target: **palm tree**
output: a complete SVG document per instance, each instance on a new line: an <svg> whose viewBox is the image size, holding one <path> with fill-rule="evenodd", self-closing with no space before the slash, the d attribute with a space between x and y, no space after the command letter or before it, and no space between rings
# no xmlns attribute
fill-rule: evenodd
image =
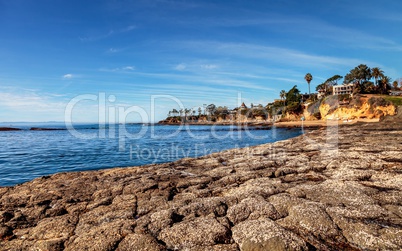
<svg viewBox="0 0 402 251"><path fill-rule="evenodd" d="M394 90L397 90L398 88L398 82L395 80L393 83Z"/></svg>
<svg viewBox="0 0 402 251"><path fill-rule="evenodd" d="M378 79L382 78L383 76L384 78L384 73L380 68L376 67L371 69L371 74L373 78L374 76L376 86L379 87Z"/></svg>
<svg viewBox="0 0 402 251"><path fill-rule="evenodd" d="M391 88L390 81L391 83L391 78L386 76L385 76L381 78L381 86L380 90L381 94L386 94Z"/></svg>
<svg viewBox="0 0 402 251"><path fill-rule="evenodd" d="M280 96L281 100L285 100L284 103L284 107L285 105L286 100L285 99L286 95L286 91L285 90L281 90L280 92Z"/></svg>
<svg viewBox="0 0 402 251"><path fill-rule="evenodd" d="M307 82L309 87L309 95L310 93L310 83L313 79L312 75L309 73L307 73L304 78Z"/></svg>

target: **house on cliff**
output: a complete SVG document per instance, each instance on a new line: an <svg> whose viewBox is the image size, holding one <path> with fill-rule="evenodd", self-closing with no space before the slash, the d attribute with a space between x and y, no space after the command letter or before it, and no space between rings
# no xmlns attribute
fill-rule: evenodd
<svg viewBox="0 0 402 251"><path fill-rule="evenodd" d="M244 102L243 102L239 108L240 110L244 110L248 109Z"/></svg>
<svg viewBox="0 0 402 251"><path fill-rule="evenodd" d="M335 86L333 86L333 95L340 95L347 94L352 95L353 93L354 88L354 84L350 83L351 84L346 84Z"/></svg>
<svg viewBox="0 0 402 251"><path fill-rule="evenodd" d="M389 95L394 96L402 96L402 91L398 90L391 90L389 93Z"/></svg>

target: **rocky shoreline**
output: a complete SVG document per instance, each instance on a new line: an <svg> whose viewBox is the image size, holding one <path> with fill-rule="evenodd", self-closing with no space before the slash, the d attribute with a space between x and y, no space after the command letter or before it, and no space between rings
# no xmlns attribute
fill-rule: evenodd
<svg viewBox="0 0 402 251"><path fill-rule="evenodd" d="M230 150L194 159L186 159L164 164L73 173L62 173L36 179L18 186L0 188L0 250L7 250L340 250L400 250L402 246L402 129L401 120L323 128L292 139L248 148Z"/></svg>

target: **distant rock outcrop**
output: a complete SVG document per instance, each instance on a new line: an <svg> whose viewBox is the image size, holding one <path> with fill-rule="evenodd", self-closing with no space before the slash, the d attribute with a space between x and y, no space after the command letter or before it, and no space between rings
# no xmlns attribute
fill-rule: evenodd
<svg viewBox="0 0 402 251"><path fill-rule="evenodd" d="M0 127L0 131L19 131L22 130L18 128L6 127Z"/></svg>
<svg viewBox="0 0 402 251"><path fill-rule="evenodd" d="M398 121L384 123L359 124L347 126L323 128L289 140L247 148L230 150L194 159L184 159L171 163L138 167L71 173L61 173L41 178L13 187L0 187L0 250L215 250L402 250L402 124Z"/></svg>

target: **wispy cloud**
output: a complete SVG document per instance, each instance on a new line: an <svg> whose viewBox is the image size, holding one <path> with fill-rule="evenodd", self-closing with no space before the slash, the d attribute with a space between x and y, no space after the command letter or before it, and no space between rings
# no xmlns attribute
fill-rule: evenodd
<svg viewBox="0 0 402 251"><path fill-rule="evenodd" d="M66 74L61 77L64 79L71 79L75 76L72 74Z"/></svg>
<svg viewBox="0 0 402 251"><path fill-rule="evenodd" d="M127 72L125 73L132 71L134 71L136 69L135 66L123 66L125 67L109 68L100 68L99 71L106 72L124 72L122 73Z"/></svg>
<svg viewBox="0 0 402 251"><path fill-rule="evenodd" d="M296 50L280 47L262 45L250 43L236 43L230 42L208 41L176 41L175 44L186 50L195 50L204 52L208 54L224 56L227 56L250 59L258 59L271 62L271 63L278 62L291 66L303 66L307 64L321 67L324 65L331 65L354 66L362 62L361 59L328 56L322 55L317 55Z"/></svg>
<svg viewBox="0 0 402 251"><path fill-rule="evenodd" d="M51 95L47 95L41 94L34 92L29 92L18 90L20 92L0 92L0 103L6 110L9 109L15 112L26 113L32 113L30 112L46 114L47 112L56 113L64 113L65 104L64 102L56 101Z"/></svg>
<svg viewBox="0 0 402 251"><path fill-rule="evenodd" d="M105 39L112 36L120 34L129 32L137 28L136 27L135 25L130 25L125 27L116 29L112 29L107 32L105 32L95 35L91 35L87 36L79 37L80 41L84 42L88 42L100 40Z"/></svg>
<svg viewBox="0 0 402 251"><path fill-rule="evenodd" d="M106 51L109 53L116 53L121 51L121 49L115 48L111 47L113 48L110 48Z"/></svg>
<svg viewBox="0 0 402 251"><path fill-rule="evenodd" d="M119 30L118 29L118 33L121 33L128 32L137 28L136 27L135 25L130 25L126 27Z"/></svg>
<svg viewBox="0 0 402 251"><path fill-rule="evenodd" d="M214 64L203 64L202 63L201 68L204 69L210 70L219 68L219 66Z"/></svg>
<svg viewBox="0 0 402 251"><path fill-rule="evenodd" d="M134 66L126 66L121 69L131 71L135 70L135 67Z"/></svg>
<svg viewBox="0 0 402 251"><path fill-rule="evenodd" d="M179 71L183 71L187 68L186 64L182 63L179 64L174 67L175 70Z"/></svg>

